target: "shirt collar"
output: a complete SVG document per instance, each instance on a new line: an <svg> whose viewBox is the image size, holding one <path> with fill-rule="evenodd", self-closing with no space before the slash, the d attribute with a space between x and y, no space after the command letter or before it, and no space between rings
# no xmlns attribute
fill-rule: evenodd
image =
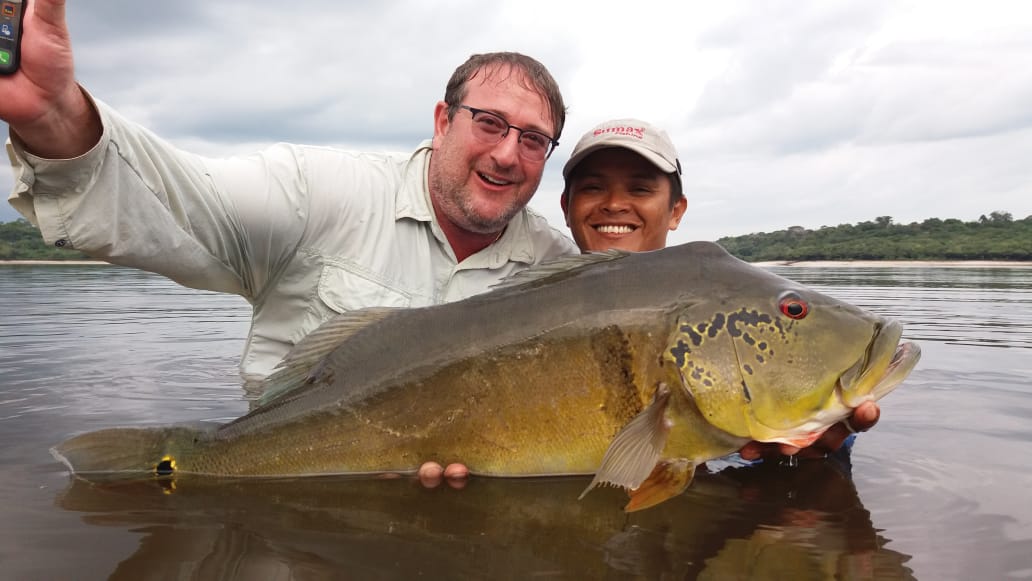
<svg viewBox="0 0 1032 581"><path fill-rule="evenodd" d="M431 205L428 182L429 166L432 149L432 140L424 140L412 155L406 168L403 182L398 191L396 203L396 220L409 219L429 224L435 235L444 243L445 239ZM528 210L524 207L511 221L501 237L493 243L467 259L462 266L470 268L498 268L509 262L535 263L535 254Z"/></svg>

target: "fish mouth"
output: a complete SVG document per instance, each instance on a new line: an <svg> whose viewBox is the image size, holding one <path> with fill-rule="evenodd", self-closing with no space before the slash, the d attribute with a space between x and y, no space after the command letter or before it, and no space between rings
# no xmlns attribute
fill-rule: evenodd
<svg viewBox="0 0 1032 581"><path fill-rule="evenodd" d="M920 346L916 343L908 341L899 343L884 373L872 390L873 399L879 399L893 389L906 378L919 361L921 354Z"/></svg>
<svg viewBox="0 0 1032 581"><path fill-rule="evenodd" d="M897 321L891 320L879 326L864 356L853 366L839 377L837 388L841 401L849 408L854 408L866 401L877 401L890 392L906 378L916 365L920 358L921 352L919 345L909 341L901 341L902 327Z"/></svg>

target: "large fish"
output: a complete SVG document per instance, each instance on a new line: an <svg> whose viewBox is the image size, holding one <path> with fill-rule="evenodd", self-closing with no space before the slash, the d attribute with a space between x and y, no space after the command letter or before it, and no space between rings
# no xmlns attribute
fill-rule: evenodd
<svg viewBox="0 0 1032 581"><path fill-rule="evenodd" d="M520 476L595 474L591 485L610 484L630 490L629 511L649 507L684 491L698 464L733 452L750 440L806 445L864 401L879 399L894 388L915 366L921 352L914 343L900 343L900 325L738 260L713 243L697 242L646 253L613 252L575 257L531 271L490 292L458 302L418 309L373 309L346 314L329 321L299 343L267 382L270 400L243 417L207 432L184 427L106 429L73 437L52 450L77 475L133 478L191 474L274 476L415 471L422 461L464 462L475 475Z"/></svg>

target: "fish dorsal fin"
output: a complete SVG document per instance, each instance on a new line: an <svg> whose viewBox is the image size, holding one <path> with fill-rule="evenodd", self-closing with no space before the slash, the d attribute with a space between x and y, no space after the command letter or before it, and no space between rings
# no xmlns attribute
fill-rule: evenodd
<svg viewBox="0 0 1032 581"><path fill-rule="evenodd" d="M661 384L651 404L628 423L614 438L603 458L601 464L592 481L581 495L581 499L597 485L609 484L631 490L638 488L649 476L656 466L665 445L671 427L665 415L670 396L670 390L665 384Z"/></svg>
<svg viewBox="0 0 1032 581"><path fill-rule="evenodd" d="M538 264L517 273L492 286L492 290L510 288L544 281L550 279L554 276L562 275L588 265L614 260L626 256L629 252L621 250L612 249L604 251L565 256Z"/></svg>
<svg viewBox="0 0 1032 581"><path fill-rule="evenodd" d="M329 319L299 341L284 357L277 365L273 373L262 382L260 389L262 394L256 403L263 405L317 378L323 361L336 348L360 330L386 317L399 309L392 307L373 307L344 313Z"/></svg>

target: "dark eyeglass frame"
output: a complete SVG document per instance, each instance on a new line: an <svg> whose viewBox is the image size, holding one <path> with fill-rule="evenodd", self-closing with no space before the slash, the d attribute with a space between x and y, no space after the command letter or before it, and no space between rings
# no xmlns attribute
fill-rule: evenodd
<svg viewBox="0 0 1032 581"><path fill-rule="evenodd" d="M530 129L526 129L510 124L505 118L498 114L490 111L472 107L464 104L458 104L458 108L467 110L471 112L472 121L476 122L478 115L486 115L498 120L505 129L498 134L497 140L493 141L484 141L491 143L498 143L505 139L511 130L514 129L518 132L517 142L522 146L524 134L531 134L540 136L546 139L549 145L546 149L544 156L539 160L536 158L527 156L525 147L520 148L521 155L533 161L542 161L547 160L559 144L556 139L540 131Z"/></svg>

